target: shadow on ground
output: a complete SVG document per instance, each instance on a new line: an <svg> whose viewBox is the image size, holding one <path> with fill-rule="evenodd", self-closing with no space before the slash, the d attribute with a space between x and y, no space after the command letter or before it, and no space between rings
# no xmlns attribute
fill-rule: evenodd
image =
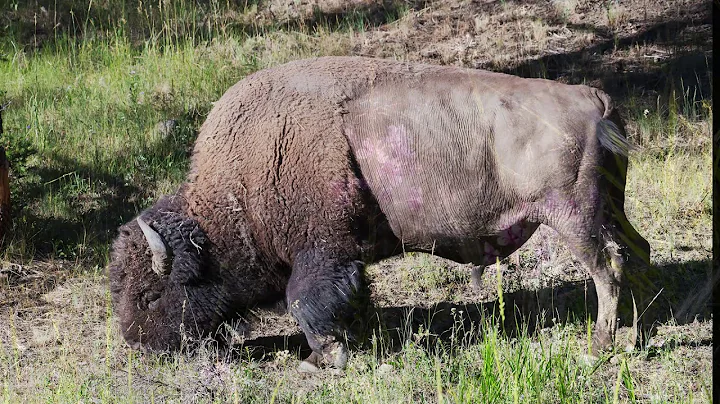
<svg viewBox="0 0 720 404"><path fill-rule="evenodd" d="M674 11L657 20L642 24L638 32L631 34L615 34L606 27L589 24L562 23L572 30L591 32L605 40L576 51L552 54L524 61L511 67L499 69L491 64L485 68L524 77L541 77L554 80L562 80L572 84L588 83L601 88L617 100L625 100L631 97L649 97L654 105L658 95L667 98L674 90L679 97L686 91L691 101L710 100L712 95L711 78L712 67L711 16L709 3L693 4L679 18ZM610 52L630 52L637 46L657 47L657 54L613 57L603 57ZM547 18L551 23L559 24L557 15L550 14ZM661 104L668 100L662 99Z"/></svg>
<svg viewBox="0 0 720 404"><path fill-rule="evenodd" d="M72 40L99 37L124 29L133 43L140 45L149 37L155 36L159 43L167 42L163 38L200 38L207 40L220 33L231 33L241 36L254 36L277 30L314 32L319 28L333 30L349 28L363 30L387 24L399 19L406 10L413 9L418 10L427 6L428 0L340 1L324 1L308 3L257 0L220 4L210 0L195 0L191 6L182 3L159 6L157 2L139 2L137 7L126 7L114 2L100 2L69 0L46 0L19 4L0 17L0 26L6 27L7 35L20 45L29 48L43 48L64 37ZM0 52L0 59L5 57Z"/></svg>
<svg viewBox="0 0 720 404"><path fill-rule="evenodd" d="M711 261L691 261L657 266L633 277L632 288L640 317L641 338L639 342L643 347L656 331L658 325L672 321L679 325L711 319L710 303L713 286L717 279L712 278ZM398 352L409 338L421 346L434 347L439 340L448 346L452 343L476 344L482 337L477 328L487 320L494 319L495 324L500 324L500 305L498 301L483 303L459 305L447 302L438 303L429 308L417 307L387 307L374 309L375 318L369 321L367 330L382 330L384 352ZM531 335L556 323L564 324L585 319L589 315L594 320L597 313L597 298L592 281L569 283L536 291L520 291L504 294L505 322L503 326L507 338L513 338L520 329ZM260 360L267 357L270 352L286 349L304 358L311 352L303 334L271 336L245 341L241 354ZM626 286L620 302L620 326L632 325L632 298ZM365 344L361 349L371 348Z"/></svg>

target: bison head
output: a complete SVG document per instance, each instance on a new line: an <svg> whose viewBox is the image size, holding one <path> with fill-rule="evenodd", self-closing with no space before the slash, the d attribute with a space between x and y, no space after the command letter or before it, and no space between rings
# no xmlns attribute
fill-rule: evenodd
<svg viewBox="0 0 720 404"><path fill-rule="evenodd" d="M222 282L218 281L217 267L208 251L212 247L205 233L196 221L188 217L177 208L171 198L165 198L153 207L145 211L136 219L120 227L119 235L113 244L109 272L110 284L113 303L125 339L131 347L155 350L178 349L184 335L196 338L215 329L224 319L223 313L227 313L228 305L220 288Z"/></svg>

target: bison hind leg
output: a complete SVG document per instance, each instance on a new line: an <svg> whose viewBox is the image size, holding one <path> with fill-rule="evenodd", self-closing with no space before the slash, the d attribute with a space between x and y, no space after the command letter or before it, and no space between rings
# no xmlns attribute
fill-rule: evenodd
<svg viewBox="0 0 720 404"><path fill-rule="evenodd" d="M478 291L482 290L482 275L484 274L485 266L483 265L476 266L471 267L471 282L473 287Z"/></svg>
<svg viewBox="0 0 720 404"><path fill-rule="evenodd" d="M621 286L626 277L626 271L633 262L628 262L628 258L632 259L633 255L625 241L625 232L616 225L614 220L608 218L607 212L596 212L589 216L596 218L591 222L572 215L561 221L548 223L553 228L560 234L572 252L587 268L594 282L598 300L598 310L593 339L593 348L601 351L612 348L615 338L617 328L618 310Z"/></svg>
<svg viewBox="0 0 720 404"><path fill-rule="evenodd" d="M587 268L594 282L598 300L598 312L593 335L592 346L593 350L606 350L612 348L617 328L617 316L622 274L623 261L615 247L617 243L612 239L608 237L609 233L600 234L594 231L587 231L590 226L579 221L565 226L552 226L562 237L572 252Z"/></svg>
<svg viewBox="0 0 720 404"><path fill-rule="evenodd" d="M297 254L286 292L289 311L298 322L305 335L313 353L300 368L312 369L312 366L328 365L341 369L345 367L348 357L347 342L356 340L354 331L362 320L369 302L369 295L363 273L365 268L363 262L355 260L340 260L328 258L323 252L313 251Z"/></svg>

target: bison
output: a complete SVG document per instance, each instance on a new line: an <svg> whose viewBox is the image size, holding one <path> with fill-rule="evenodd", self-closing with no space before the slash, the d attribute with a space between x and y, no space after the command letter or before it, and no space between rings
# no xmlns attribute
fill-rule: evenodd
<svg viewBox="0 0 720 404"><path fill-rule="evenodd" d="M313 352L307 361L342 368L346 363L349 326L365 298L364 265L404 251L429 252L462 263L486 266L518 249L542 223L556 230L592 276L600 303L594 332L595 348L613 346L620 288L626 266L649 261L649 246L628 221L623 211L628 145L622 123L608 96L599 89L470 69L355 57L323 57L292 62L252 74L231 87L215 104L201 128L193 150L188 178L173 195L165 196L122 227L113 244L109 272L112 301L125 339L131 347L155 350L178 349L183 334L198 336L214 332L220 324L252 306L283 300L302 329Z"/></svg>

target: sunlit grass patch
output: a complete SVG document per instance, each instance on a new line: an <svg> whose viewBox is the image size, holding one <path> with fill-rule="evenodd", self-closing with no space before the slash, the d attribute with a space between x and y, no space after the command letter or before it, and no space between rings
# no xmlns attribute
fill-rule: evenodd
<svg viewBox="0 0 720 404"><path fill-rule="evenodd" d="M628 354L618 353L590 357L586 355L587 329L580 323L557 324L532 335L521 327L511 336L504 333L492 315L468 329L459 320L449 327L444 338L433 338L421 327L406 325L399 345L394 345L381 333L376 333L368 349L352 351L347 369L342 374L326 368L317 374L303 375L297 372L298 359L292 346L287 352L281 348L260 358L250 356L251 345L220 349L212 341L206 341L191 353L153 354L130 350L124 343L115 323L103 278L98 276L70 281L45 296L46 306L39 309L44 314L31 320L16 312L5 313L0 328L0 396L5 401L74 402L93 399L112 402L152 402L169 401L266 403L274 396L277 402L370 402L517 402L525 400L536 402L612 402L616 394L624 402L646 397L675 402L694 402L707 396L710 383L710 361L698 356L692 364L681 361L674 351L683 350L706 337L709 329L688 334L680 346L668 344L651 347ZM657 363L653 370L640 372L638 367L647 361ZM710 347L705 351L694 351L693 355L711 355ZM671 380L661 375L671 374Z"/></svg>
<svg viewBox="0 0 720 404"><path fill-rule="evenodd" d="M253 71L299 58L327 54L345 54L350 31L331 32L318 25L312 32L276 30L259 35L238 38L216 32L205 42L176 37L169 42L151 37L138 45L120 31L101 36L88 35L84 40L62 35L41 49L30 54L13 43L2 42L9 59L0 64L0 80L3 98L10 103L3 116L6 134L3 143L13 164L13 195L17 218L5 255L18 259L49 252L63 258L101 260L107 255L107 245L114 229L159 196L173 191L185 175L192 143L200 126L213 104L227 88ZM87 240L84 235L89 232L103 237ZM32 243L22 238L33 238ZM56 240L65 240L60 246Z"/></svg>

